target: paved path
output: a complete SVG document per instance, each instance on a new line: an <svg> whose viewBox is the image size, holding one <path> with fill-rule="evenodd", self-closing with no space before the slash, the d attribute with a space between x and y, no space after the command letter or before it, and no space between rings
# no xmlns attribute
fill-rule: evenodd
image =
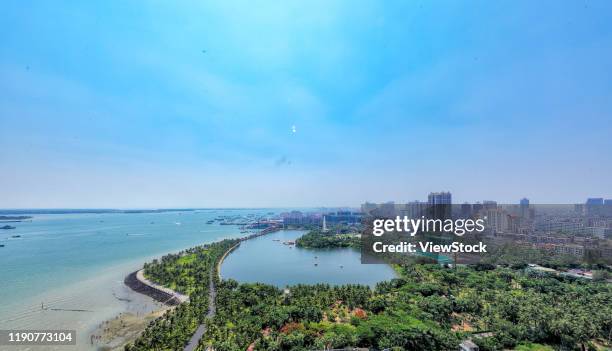
<svg viewBox="0 0 612 351"><path fill-rule="evenodd" d="M226 257L236 248L240 245L243 240L239 240L237 243L226 251L217 263L216 268L217 275L219 280L223 279L222 278L221 273L221 267Z"/></svg>
<svg viewBox="0 0 612 351"><path fill-rule="evenodd" d="M188 301L189 297L185 295L181 294L170 289L155 283L151 281L144 277L144 269L142 269L137 272L136 277L141 283L150 287L151 288L167 294L170 296L169 300L175 298L179 304Z"/></svg>
<svg viewBox="0 0 612 351"><path fill-rule="evenodd" d="M216 312L216 307L215 303L216 297L216 288L214 282L214 272L216 267L212 267L209 277L209 307L208 312L206 316L206 320L211 319L215 316ZM204 334L206 330L206 321L199 325L195 332L186 346L185 345L184 351L194 351L198 346L200 340Z"/></svg>
<svg viewBox="0 0 612 351"><path fill-rule="evenodd" d="M206 330L206 320L212 319L216 313L216 307L215 303L216 297L216 289L213 278L215 273L221 281L221 265L226 257L230 253L243 241L256 237L262 236L281 229L278 227L270 227L259 232L259 233L238 239L239 240L234 246L227 250L216 265L212 267L209 277L209 309L204 323L200 324L183 350L184 351L194 351L197 347Z"/></svg>

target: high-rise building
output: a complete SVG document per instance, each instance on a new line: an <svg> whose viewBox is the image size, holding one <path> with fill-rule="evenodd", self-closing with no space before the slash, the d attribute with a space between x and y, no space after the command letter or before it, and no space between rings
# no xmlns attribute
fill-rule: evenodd
<svg viewBox="0 0 612 351"><path fill-rule="evenodd" d="M602 198L588 198L586 202L587 205L603 205L604 203L604 199Z"/></svg>
<svg viewBox="0 0 612 351"><path fill-rule="evenodd" d="M583 215L584 213L584 208L585 208L584 204L575 204L574 207L574 212L578 215Z"/></svg>
<svg viewBox="0 0 612 351"><path fill-rule="evenodd" d="M589 216L600 216L603 212L604 199L602 198L588 198L585 205L586 213Z"/></svg>
<svg viewBox="0 0 612 351"><path fill-rule="evenodd" d="M328 213L324 216L326 223L333 224L356 224L361 223L363 215L359 212L354 212L345 210L343 211L332 212Z"/></svg>
<svg viewBox="0 0 612 351"><path fill-rule="evenodd" d="M472 204L468 203L461 204L461 208L460 206L461 212L461 218L466 219L466 218L470 218L472 216L472 212L473 208L472 209Z"/></svg>
<svg viewBox="0 0 612 351"><path fill-rule="evenodd" d="M604 201L603 210L603 214L607 217L612 217L612 199L605 199Z"/></svg>
<svg viewBox="0 0 612 351"><path fill-rule="evenodd" d="M378 207L377 204L373 203L367 202L366 203L361 205L361 212L365 215L367 215Z"/></svg>
<svg viewBox="0 0 612 351"><path fill-rule="evenodd" d="M529 212L529 199L525 198L522 198L520 201L520 215L522 218L526 218L528 216Z"/></svg>
<svg viewBox="0 0 612 351"><path fill-rule="evenodd" d="M509 228L509 215L501 208L485 208L483 211L484 217L486 220L487 227L496 233L501 232L507 232Z"/></svg>
<svg viewBox="0 0 612 351"><path fill-rule="evenodd" d="M397 214L395 203L393 201L389 201L380 205L379 210L379 216L387 218L394 218Z"/></svg>
<svg viewBox="0 0 612 351"><path fill-rule="evenodd" d="M428 196L428 204L431 205L439 205L443 204L446 205L446 204L450 205L452 202L452 197L450 192L431 192Z"/></svg>
<svg viewBox="0 0 612 351"><path fill-rule="evenodd" d="M484 200L483 203L483 207L488 210L491 209L496 209L497 207L497 202L492 200Z"/></svg>
<svg viewBox="0 0 612 351"><path fill-rule="evenodd" d="M408 217L409 218L419 218L422 216L427 215L427 212L428 204L424 202L418 201L412 201L414 202L409 202L405 205L405 209L403 210L401 214Z"/></svg>
<svg viewBox="0 0 612 351"><path fill-rule="evenodd" d="M430 213L428 217L438 219L444 219L451 218L451 209L452 197L450 192L433 192L428 195L428 205L430 209Z"/></svg>
<svg viewBox="0 0 612 351"><path fill-rule="evenodd" d="M473 204L472 209L474 214L478 214L483 210L483 206L482 204L477 202L478 203Z"/></svg>

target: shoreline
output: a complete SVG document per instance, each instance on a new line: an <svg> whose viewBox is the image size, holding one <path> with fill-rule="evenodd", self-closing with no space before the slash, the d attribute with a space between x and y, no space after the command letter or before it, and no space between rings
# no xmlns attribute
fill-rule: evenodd
<svg viewBox="0 0 612 351"><path fill-rule="evenodd" d="M226 251L219 260L216 265L217 276L219 280L222 280L221 271L221 266L227 256L232 252L238 247L239 247L242 241L241 239L240 241Z"/></svg>
<svg viewBox="0 0 612 351"><path fill-rule="evenodd" d="M279 231L285 230L284 228L276 226L272 226L263 230L259 232L245 237L237 238L238 242L224 253L216 265L217 276L220 281L222 279L221 272L221 266L226 257L238 247L242 242L259 237L272 233Z"/></svg>
<svg viewBox="0 0 612 351"><path fill-rule="evenodd" d="M145 315L135 315L132 313L121 313L113 318L105 321L90 335L91 345L100 348L106 348L110 350L122 350L125 345L137 339L151 321L161 316L169 310L175 308L182 303L189 301L189 297L168 288L159 285L149 280L144 277L144 269L142 268L128 274L124 279L123 284L133 291L148 297L162 304L162 307L151 312ZM224 253L215 267L217 271L217 277L221 280L221 265L224 259L244 241L282 230L284 228L275 226L263 230L257 233L244 237L234 238L239 241ZM227 237L229 240L233 237Z"/></svg>
<svg viewBox="0 0 612 351"><path fill-rule="evenodd" d="M180 304L189 300L189 297L172 290L156 284L145 278L143 273L144 269L139 270L131 273L125 277L124 282L125 285L134 291L142 294L151 298L168 306L175 306Z"/></svg>
<svg viewBox="0 0 612 351"><path fill-rule="evenodd" d="M124 280L124 284L134 291L140 293L166 305L173 306L189 301L189 297L180 293L152 282L144 277L144 268L127 275ZM216 266L217 274L218 278L221 279L221 265L225 258L244 241L262 236L282 230L284 229L281 227L273 226L265 229L257 233L244 237L235 238L239 241L223 254Z"/></svg>
<svg viewBox="0 0 612 351"><path fill-rule="evenodd" d="M112 319L107 320L100 324L90 335L87 343L98 350L123 350L124 346L136 340L149 323L165 314L169 310L171 310L177 306L170 306L164 305L162 307L143 315L127 312L123 312L119 314Z"/></svg>
<svg viewBox="0 0 612 351"><path fill-rule="evenodd" d="M16 229L23 238L10 244L10 230L3 231L8 235L6 248L0 248L2 266L5 271L6 288L1 292L3 303L0 307L0 329L67 329L75 329L78 335L75 350L92 351L97 349L90 346L90 335L99 328L101 323L113 320L123 313L142 317L155 310L167 307L157 300L133 290L124 282L128 275L143 268L143 263L152 261L170 253L177 254L189 248L226 239L236 239L262 230L251 230L247 233L240 233L238 226L221 226L203 224L207 219L224 214L225 210L207 211L191 216L175 214L55 214L35 215L34 223L24 222ZM44 248L45 255L31 255L31 249ZM248 211L227 211L227 215L246 215ZM64 271L64 262L79 262ZM142 237L127 235L145 233ZM66 250L66 244L77 249ZM252 212L263 216L263 211ZM180 227L174 223L183 220ZM88 312L76 312L76 310L88 310Z"/></svg>

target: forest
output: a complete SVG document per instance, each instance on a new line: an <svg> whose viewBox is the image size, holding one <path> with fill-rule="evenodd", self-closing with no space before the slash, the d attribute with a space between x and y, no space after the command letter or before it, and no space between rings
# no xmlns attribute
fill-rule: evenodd
<svg viewBox="0 0 612 351"><path fill-rule="evenodd" d="M238 242L236 240L224 240L213 244L200 246L186 250L177 254L170 254L144 265L145 276L149 279L183 294L189 295L190 301L182 304L170 310L160 317L150 323L140 337L133 343L125 347L125 351L154 350L181 350L199 325L203 322L208 310L209 279L210 274L214 274L214 279L217 280L216 269L216 264L224 253Z"/></svg>
<svg viewBox="0 0 612 351"><path fill-rule="evenodd" d="M296 247L316 249L349 247L360 248L360 240L358 236L350 234L342 234L324 233L314 230L303 235L296 240Z"/></svg>

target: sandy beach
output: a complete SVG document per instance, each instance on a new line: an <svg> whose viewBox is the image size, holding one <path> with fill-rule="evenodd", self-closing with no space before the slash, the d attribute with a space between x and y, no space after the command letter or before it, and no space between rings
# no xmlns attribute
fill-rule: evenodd
<svg viewBox="0 0 612 351"><path fill-rule="evenodd" d="M92 347L97 347L98 350L123 350L124 346L129 343L134 341L145 329L148 324L153 320L163 315L168 310L175 307L164 306L157 310L148 314L121 313L113 319L104 322L90 335L90 343Z"/></svg>

